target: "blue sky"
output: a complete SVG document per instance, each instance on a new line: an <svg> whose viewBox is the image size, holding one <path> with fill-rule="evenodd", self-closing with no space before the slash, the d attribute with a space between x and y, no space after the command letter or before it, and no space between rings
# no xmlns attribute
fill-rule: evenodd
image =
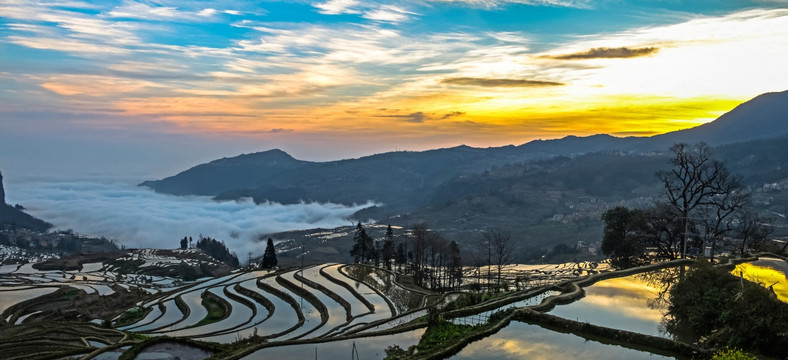
<svg viewBox="0 0 788 360"><path fill-rule="evenodd" d="M0 168L9 174L66 173L114 173L145 177L167 175L198 162L239 153L281 148L303 159L325 160L399 149L424 149L456 145L491 146L523 143L533 139L602 133L618 135L649 135L698 125L763 92L785 90L788 79L784 59L788 57L788 1L774 1L472 0L373 1L360 0L280 1L30 1L0 0Z"/></svg>

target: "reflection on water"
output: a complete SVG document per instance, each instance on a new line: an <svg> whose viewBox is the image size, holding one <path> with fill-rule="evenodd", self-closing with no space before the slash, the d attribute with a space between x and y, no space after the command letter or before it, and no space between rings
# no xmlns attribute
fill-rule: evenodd
<svg viewBox="0 0 788 360"><path fill-rule="evenodd" d="M510 325L495 334L476 342L471 343L450 359L477 359L481 360L504 359L568 359L572 358L579 359L668 359L667 357L621 347L594 342L574 335L555 332L537 326L515 321L511 321Z"/></svg>
<svg viewBox="0 0 788 360"><path fill-rule="evenodd" d="M670 268L651 272L643 274L604 280L585 288L586 296L579 300L569 304L556 306L550 313L570 320L592 323L596 325L641 333L655 336L668 337L660 323L666 311L664 299L668 286L677 273L678 268Z"/></svg>
<svg viewBox="0 0 788 360"><path fill-rule="evenodd" d="M788 263L780 259L768 258L763 258L754 262L748 263L744 263L737 265L731 273L736 276L742 276L746 279L766 287L771 287L780 300L788 303L788 278L785 277L788 272Z"/></svg>
<svg viewBox="0 0 788 360"><path fill-rule="evenodd" d="M385 349L390 346L397 345L404 350L411 346L417 344L425 329L419 329L410 331L391 335L377 336L321 343L283 346L265 348L251 354L243 359L268 359L287 360L292 359L296 360L311 359L348 359L354 345L360 359L385 359Z"/></svg>

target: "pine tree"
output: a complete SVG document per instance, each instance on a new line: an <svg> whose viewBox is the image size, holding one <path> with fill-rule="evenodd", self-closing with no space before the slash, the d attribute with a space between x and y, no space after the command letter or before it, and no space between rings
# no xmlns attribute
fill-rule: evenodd
<svg viewBox="0 0 788 360"><path fill-rule="evenodd" d="M372 243L371 238L367 235L365 230L359 221L356 227L356 232L353 239L354 243L353 247L350 251L350 255L353 256L355 263L363 263L367 259L372 257L369 256L370 252L369 247L373 247Z"/></svg>
<svg viewBox="0 0 788 360"><path fill-rule="evenodd" d="M267 245L263 256L262 265L263 268L268 269L276 267L278 262L275 251L273 241L271 238L268 238Z"/></svg>
<svg viewBox="0 0 788 360"><path fill-rule="evenodd" d="M391 270L391 265L394 258L395 252L393 233L391 225L388 225L383 245L382 252L381 256L386 269Z"/></svg>
<svg viewBox="0 0 788 360"><path fill-rule="evenodd" d="M404 265L407 261L407 253L406 249L405 244L404 242L400 242L397 247L396 252L394 257L395 261L395 262L398 266L398 270L401 271L402 265Z"/></svg>

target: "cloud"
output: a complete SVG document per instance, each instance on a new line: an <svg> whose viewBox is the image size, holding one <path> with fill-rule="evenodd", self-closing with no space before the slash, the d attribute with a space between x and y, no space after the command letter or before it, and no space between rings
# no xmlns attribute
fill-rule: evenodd
<svg viewBox="0 0 788 360"><path fill-rule="evenodd" d="M313 228L331 228L349 224L347 218L357 211L374 204L352 205L306 203L290 205L271 203L256 205L251 200L216 202L207 197L181 197L159 194L145 188L123 183L105 183L97 181L30 181L13 185L14 191L11 201L25 205L31 214L51 222L59 229L71 228L82 234L97 236L106 236L130 247L175 248L179 238L185 236L210 236L224 241L232 251L242 255L249 251L258 256L264 249L255 240L261 235L289 230Z"/></svg>
<svg viewBox="0 0 788 360"><path fill-rule="evenodd" d="M181 10L175 7L169 6L163 6L149 5L144 3L132 1L124 1L123 5L114 8L105 15L115 18L146 20L154 20L159 21L163 20L170 21L193 21L214 15L217 11L211 8L208 8L197 11L189 11Z"/></svg>
<svg viewBox="0 0 788 360"><path fill-rule="evenodd" d="M465 112L457 111L452 111L454 112L450 112L443 115L440 119L448 119L454 117L461 116L466 114Z"/></svg>
<svg viewBox="0 0 788 360"><path fill-rule="evenodd" d="M30 48L49 50L53 50L76 54L90 54L94 55L109 54L126 54L131 51L121 47L107 46L86 41L59 38L37 37L10 36L6 38L12 43Z"/></svg>
<svg viewBox="0 0 788 360"><path fill-rule="evenodd" d="M488 8L496 8L514 4L518 4L536 6L552 6L561 7L584 8L589 8L591 1L589 0L427 0L431 2L460 4Z"/></svg>
<svg viewBox="0 0 788 360"><path fill-rule="evenodd" d="M660 49L656 47L651 47L631 48L627 47L607 48L603 47L601 48L593 48L586 51L562 55L549 55L545 57L560 60L596 59L599 58L632 58L653 55Z"/></svg>
<svg viewBox="0 0 788 360"><path fill-rule="evenodd" d="M134 79L94 75L55 75L44 79L41 86L51 91L61 95L70 96L78 95L97 96L109 96L120 93L133 93L152 88L161 86L156 83L148 81Z"/></svg>
<svg viewBox="0 0 788 360"><path fill-rule="evenodd" d="M430 118L430 116L421 111L417 111L419 112L414 112L406 114L388 114L376 115L377 117L384 118L391 118L400 119L406 122L413 123L423 123L425 119ZM388 109L379 109L383 111L388 111ZM393 110L394 113L398 110Z"/></svg>
<svg viewBox="0 0 788 360"><path fill-rule="evenodd" d="M318 8L320 13L325 14L332 15L345 14L349 13L354 14L358 13L358 11L353 9L360 2L356 0L329 0L327 1L313 4L314 7Z"/></svg>
<svg viewBox="0 0 788 360"><path fill-rule="evenodd" d="M476 86L485 87L534 87L557 86L565 85L563 83L547 81L520 79L490 78L458 77L456 78L447 78L442 81L442 83L456 85Z"/></svg>
<svg viewBox="0 0 788 360"><path fill-rule="evenodd" d="M408 11L396 6L384 5L379 8L374 10L364 13L363 17L367 19L380 21L391 22L401 22L407 20L409 17L409 15L415 15L415 13Z"/></svg>

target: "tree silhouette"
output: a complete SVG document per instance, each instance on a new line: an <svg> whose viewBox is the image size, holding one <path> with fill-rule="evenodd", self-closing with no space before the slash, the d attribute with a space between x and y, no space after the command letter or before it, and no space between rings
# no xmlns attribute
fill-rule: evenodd
<svg viewBox="0 0 788 360"><path fill-rule="evenodd" d="M0 205L4 205L6 204L5 199L5 193L3 185L3 176L1 170L0 173Z"/></svg>
<svg viewBox="0 0 788 360"><path fill-rule="evenodd" d="M272 238L268 238L267 243L263 257L262 262L262 267L266 269L270 269L276 267L278 263L274 246Z"/></svg>
<svg viewBox="0 0 788 360"><path fill-rule="evenodd" d="M395 252L393 231L391 225L388 225L383 245L381 257L385 266L388 270L391 270L392 261L394 258Z"/></svg>
<svg viewBox="0 0 788 360"><path fill-rule="evenodd" d="M602 248L603 253L611 256L611 265L618 268L624 268L639 265L645 250L642 236L643 230L646 226L646 220L644 212L636 209L632 210L619 206L607 211L601 216L605 224L602 244Z"/></svg>
<svg viewBox="0 0 788 360"><path fill-rule="evenodd" d="M502 273L502 267L510 262L510 261L513 250L513 244L511 238L511 234L507 231L499 229L492 229L485 232L483 236L489 247L495 265L497 269L497 288L501 289Z"/></svg>
<svg viewBox="0 0 788 360"><path fill-rule="evenodd" d="M707 143L701 142L694 145L679 143L672 146L669 150L674 154L670 162L675 166L670 171L657 171L657 176L664 187L668 202L672 206L680 213L684 231L680 246L682 257L686 257L686 253L689 229L695 210L707 206L715 206L715 200L734 193L741 188L738 178L732 177L724 164L711 158L711 151Z"/></svg>
<svg viewBox="0 0 788 360"><path fill-rule="evenodd" d="M350 255L353 256L356 263L364 263L368 260L373 260L376 256L376 251L373 239L368 235L360 222L358 222L354 236L354 245L350 251Z"/></svg>

